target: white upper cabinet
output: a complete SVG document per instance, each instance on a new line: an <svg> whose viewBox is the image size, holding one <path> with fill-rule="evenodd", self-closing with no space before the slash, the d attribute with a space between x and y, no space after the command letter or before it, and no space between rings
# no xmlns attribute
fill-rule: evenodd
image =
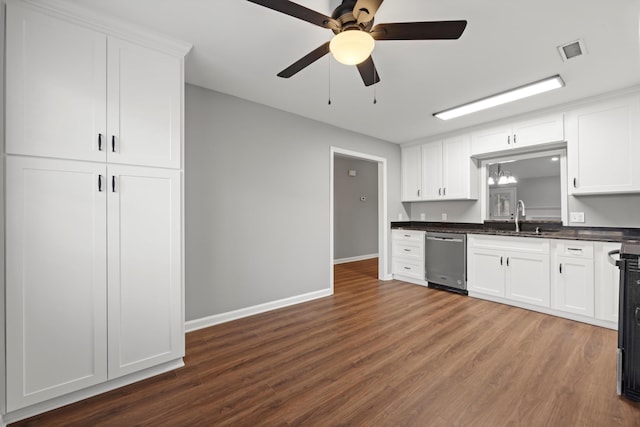
<svg viewBox="0 0 640 427"><path fill-rule="evenodd" d="M628 193L640 192L640 168L637 164L640 157L640 95L637 94L595 104L569 112L567 116L568 168L569 192L574 195Z"/></svg>
<svg viewBox="0 0 640 427"><path fill-rule="evenodd" d="M48 16L10 1L7 5L6 51L6 153L83 160L105 161L106 157L106 57L107 39L106 35Z"/></svg>
<svg viewBox="0 0 640 427"><path fill-rule="evenodd" d="M47 14L16 2L7 4L6 93L7 126L6 153L81 160L98 161L176 168L181 167L182 79L182 58L130 43Z"/></svg>
<svg viewBox="0 0 640 427"><path fill-rule="evenodd" d="M422 200L436 200L442 197L442 173L443 169L442 148L442 142L435 142L422 145L421 152L422 158L421 162L422 178Z"/></svg>
<svg viewBox="0 0 640 427"><path fill-rule="evenodd" d="M462 136L446 139L442 143L442 174L443 197L450 200L457 199L476 199L478 191L477 172L477 167L475 162L470 156L470 138L467 134Z"/></svg>
<svg viewBox="0 0 640 427"><path fill-rule="evenodd" d="M181 116L181 59L127 42L109 37L108 42L108 97L107 134L109 138L108 155L108 162L174 168L180 168Z"/></svg>
<svg viewBox="0 0 640 427"><path fill-rule="evenodd" d="M421 146L411 146L413 147L403 148L401 152L402 186L402 201L417 201L421 200L421 184L422 180L421 173L422 169L421 162Z"/></svg>
<svg viewBox="0 0 640 427"><path fill-rule="evenodd" d="M477 167L469 152L470 141L468 134L456 137L402 149L403 201L465 200L477 199Z"/></svg>
<svg viewBox="0 0 640 427"><path fill-rule="evenodd" d="M564 141L564 127L563 114L559 113L516 122L496 127L489 128L477 131L472 134L471 151L471 155L475 156L536 145Z"/></svg>

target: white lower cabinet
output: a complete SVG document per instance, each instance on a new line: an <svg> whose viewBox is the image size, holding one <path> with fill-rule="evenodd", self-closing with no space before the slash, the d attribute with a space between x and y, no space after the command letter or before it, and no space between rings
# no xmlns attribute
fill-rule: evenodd
<svg viewBox="0 0 640 427"><path fill-rule="evenodd" d="M13 157L6 158L6 322L7 410L11 411L96 384L107 380L106 199L106 166L72 161Z"/></svg>
<svg viewBox="0 0 640 427"><path fill-rule="evenodd" d="M584 322L615 329L618 321L619 269L609 261L608 252L621 248L619 243L487 235L469 235L467 249L468 290L470 296L506 303Z"/></svg>
<svg viewBox="0 0 640 427"><path fill-rule="evenodd" d="M168 361L184 356L184 345L181 282L181 194L180 171L50 159L6 156L6 321L7 411L13 411Z"/></svg>
<svg viewBox="0 0 640 427"><path fill-rule="evenodd" d="M595 318L601 320L615 323L617 325L618 321L619 301L619 285L620 271L618 267L609 262L608 251L618 250L622 247L620 243L604 242L595 242L594 247L595 285Z"/></svg>
<svg viewBox="0 0 640 427"><path fill-rule="evenodd" d="M131 166L109 165L108 234L108 372L111 379L179 358L184 355L184 339L181 285L181 244L180 171Z"/></svg>
<svg viewBox="0 0 640 427"><path fill-rule="evenodd" d="M516 237L469 235L468 240L468 292L477 293L499 298L505 298L539 306L548 307L550 303L549 254L549 242L545 239L536 239Z"/></svg>
<svg viewBox="0 0 640 427"><path fill-rule="evenodd" d="M396 275L408 277L420 280L425 280L424 254L425 238L425 232L414 230L392 230L392 273Z"/></svg>
<svg viewBox="0 0 640 427"><path fill-rule="evenodd" d="M560 240L553 242L553 263L552 267L554 296L553 308L559 310L589 317L594 317L594 275L593 242L566 241Z"/></svg>

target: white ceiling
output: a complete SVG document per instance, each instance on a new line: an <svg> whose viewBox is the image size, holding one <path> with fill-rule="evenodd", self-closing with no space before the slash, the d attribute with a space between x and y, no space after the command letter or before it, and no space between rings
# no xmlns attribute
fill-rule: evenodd
<svg viewBox="0 0 640 427"><path fill-rule="evenodd" d="M563 103L617 89L640 84L640 57L639 34L640 0L386 0L376 15L376 23L467 19L467 29L458 41L382 41L377 43L373 56L382 82L365 89L356 68L338 64L327 56L289 79L281 79L275 74L331 38L331 31L243 0L69 0L76 4L193 44L186 65L187 82L392 142L401 143ZM559 90L469 116L444 122L431 116L435 112L560 73L567 86ZM588 54L563 63L556 47L579 38L584 40ZM330 16L335 0L297 0L300 4ZM373 104L374 86L378 103ZM329 86L332 104L328 106Z"/></svg>

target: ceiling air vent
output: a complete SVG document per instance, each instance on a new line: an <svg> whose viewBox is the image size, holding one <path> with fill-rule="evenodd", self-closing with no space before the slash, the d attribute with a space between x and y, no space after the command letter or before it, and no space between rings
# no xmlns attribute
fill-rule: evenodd
<svg viewBox="0 0 640 427"><path fill-rule="evenodd" d="M563 60L564 61L586 54L586 49L584 43L582 39L578 39L578 40L565 44L558 46L558 50Z"/></svg>

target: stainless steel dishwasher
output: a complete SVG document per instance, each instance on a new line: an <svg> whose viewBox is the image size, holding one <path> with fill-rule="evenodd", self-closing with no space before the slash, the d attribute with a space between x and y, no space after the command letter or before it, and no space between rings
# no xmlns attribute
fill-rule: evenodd
<svg viewBox="0 0 640 427"><path fill-rule="evenodd" d="M466 235L455 233L426 232L425 253L425 261L426 279L429 283L429 286L440 288L464 294L467 294L466 267Z"/></svg>

